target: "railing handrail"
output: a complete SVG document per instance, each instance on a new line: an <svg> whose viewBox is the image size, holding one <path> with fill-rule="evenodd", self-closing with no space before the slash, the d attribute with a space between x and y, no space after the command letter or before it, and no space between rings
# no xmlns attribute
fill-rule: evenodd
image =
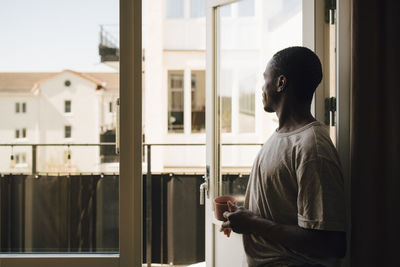
<svg viewBox="0 0 400 267"><path fill-rule="evenodd" d="M115 145L115 142L104 142L100 143L0 143L0 146L108 146ZM203 143L144 143L143 146L204 146L207 144ZM263 145L263 143L221 143L221 145L234 146L236 145L241 146Z"/></svg>
<svg viewBox="0 0 400 267"><path fill-rule="evenodd" d="M102 143L0 143L0 146L102 146L115 145L115 143L113 142L104 142Z"/></svg>

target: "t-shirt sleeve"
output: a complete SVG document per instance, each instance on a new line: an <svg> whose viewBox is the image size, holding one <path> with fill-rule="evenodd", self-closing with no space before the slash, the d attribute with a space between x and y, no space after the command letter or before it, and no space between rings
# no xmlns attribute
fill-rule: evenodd
<svg viewBox="0 0 400 267"><path fill-rule="evenodd" d="M298 225L303 228L336 231L345 231L345 213L344 190L344 185L342 173L340 167L330 160L322 158L318 158L307 162L301 165L296 172L298 185L297 207L298 209Z"/></svg>

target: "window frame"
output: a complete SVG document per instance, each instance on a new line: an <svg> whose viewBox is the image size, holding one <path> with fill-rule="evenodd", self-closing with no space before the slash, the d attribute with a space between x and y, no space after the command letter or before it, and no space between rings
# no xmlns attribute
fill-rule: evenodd
<svg viewBox="0 0 400 267"><path fill-rule="evenodd" d="M168 69L167 72L167 126L167 130L168 134L183 134L185 131L185 76L185 70L183 69ZM172 127L170 130L170 114L173 112L181 112L178 110L174 110L172 107L172 93L175 93L173 92L178 93L177 92L181 94L182 100L182 129L177 130ZM178 75L182 77L182 88L172 88L172 76L174 75Z"/></svg>
<svg viewBox="0 0 400 267"><path fill-rule="evenodd" d="M193 76L197 77L196 73L202 73L202 74L204 78L203 85L204 83L204 121L205 123L206 112L205 114L206 98L206 70L204 69L190 69L190 87L187 89L190 90L190 99L187 100L190 101L190 134L205 134L206 131L205 126L206 126L204 123L204 129L199 131L193 131L193 110L194 112L193 105L193 94L195 94L196 90L197 89L193 89L192 84L193 80ZM196 85L198 84L198 80L196 78Z"/></svg>
<svg viewBox="0 0 400 267"><path fill-rule="evenodd" d="M72 126L70 125L64 125L64 138L67 139L71 139L72 137ZM67 133L69 133L69 136L67 136Z"/></svg>
<svg viewBox="0 0 400 267"><path fill-rule="evenodd" d="M72 101L70 100L64 100L64 114L72 114ZM66 104L68 103L69 105Z"/></svg>

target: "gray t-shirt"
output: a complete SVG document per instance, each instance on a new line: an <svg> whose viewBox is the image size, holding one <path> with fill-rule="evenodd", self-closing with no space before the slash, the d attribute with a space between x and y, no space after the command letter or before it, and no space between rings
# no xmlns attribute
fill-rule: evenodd
<svg viewBox="0 0 400 267"><path fill-rule="evenodd" d="M304 228L337 231L345 231L344 181L338 155L325 126L319 122L315 121L301 128L289 133L274 133L264 145L255 159L249 180L244 206L259 216L281 224L292 225L297 225ZM283 266L321 263L327 266L331 266L335 260L319 260L308 257L287 248L280 244L266 240L259 236L249 235L243 235L243 241L249 267L258 266Z"/></svg>

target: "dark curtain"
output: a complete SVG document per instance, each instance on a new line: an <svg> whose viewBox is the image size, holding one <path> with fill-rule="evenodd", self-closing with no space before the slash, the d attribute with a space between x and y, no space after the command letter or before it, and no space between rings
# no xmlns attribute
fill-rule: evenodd
<svg viewBox="0 0 400 267"><path fill-rule="evenodd" d="M351 216L352 223L351 232L351 266L400 266L398 256L400 245L400 145L400 69L399 16L400 6L399 1L371 0L353 0L353 73L351 117Z"/></svg>

